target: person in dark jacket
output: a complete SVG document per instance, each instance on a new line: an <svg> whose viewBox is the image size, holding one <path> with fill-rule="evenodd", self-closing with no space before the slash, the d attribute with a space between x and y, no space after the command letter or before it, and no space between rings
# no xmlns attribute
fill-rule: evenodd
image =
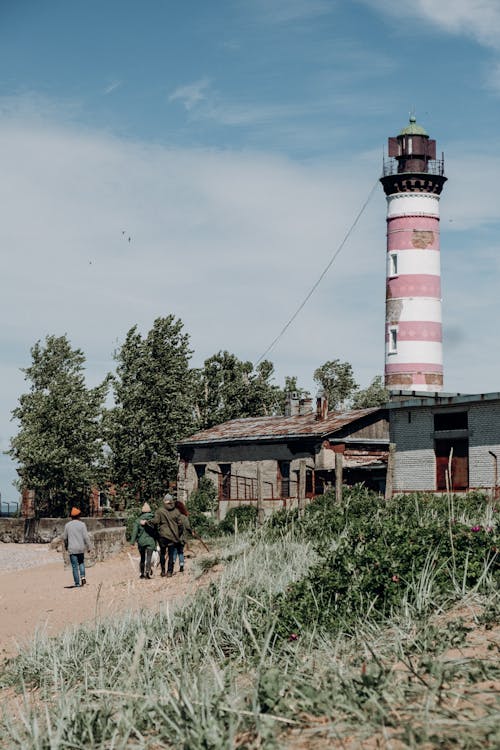
<svg viewBox="0 0 500 750"><path fill-rule="evenodd" d="M183 531L180 542L174 546L173 557L174 567L177 556L179 559L179 569L182 574L184 571L184 547L187 541L187 533L191 533L191 528L188 516L189 515L185 505L181 500L176 500L175 506L183 516Z"/></svg>
<svg viewBox="0 0 500 750"><path fill-rule="evenodd" d="M132 533L131 542L133 544L137 541L138 548L140 555L140 579L152 578L152 570L151 562L153 550L156 550L156 541L150 533L151 529L147 524L142 524L141 521L150 521L154 518L149 505L146 501L142 507L141 514L135 522Z"/></svg>
<svg viewBox="0 0 500 750"><path fill-rule="evenodd" d="M149 524L156 528L159 541L160 551L160 556L161 576L171 577L173 575L174 559L174 549L181 541L184 530L184 517L175 506L175 502L172 496L168 493L163 497L163 506L157 509L151 521L141 520L141 525ZM166 555L168 550L168 558L167 573L165 569Z"/></svg>

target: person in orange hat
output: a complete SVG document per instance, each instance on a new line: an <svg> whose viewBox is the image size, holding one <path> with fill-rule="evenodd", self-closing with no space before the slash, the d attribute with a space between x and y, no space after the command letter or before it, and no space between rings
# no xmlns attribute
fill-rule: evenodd
<svg viewBox="0 0 500 750"><path fill-rule="evenodd" d="M84 558L85 550L91 550L90 538L85 523L80 519L81 513L80 509L73 507L70 512L71 520L65 525L63 537L65 546L69 554L73 575L75 587L79 587L86 584L86 576Z"/></svg>

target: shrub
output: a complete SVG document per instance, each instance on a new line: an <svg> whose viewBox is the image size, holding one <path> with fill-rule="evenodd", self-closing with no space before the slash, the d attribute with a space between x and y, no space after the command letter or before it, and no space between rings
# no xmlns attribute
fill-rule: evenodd
<svg viewBox="0 0 500 750"><path fill-rule="evenodd" d="M307 538L317 539L316 546L323 558L303 579L293 584L278 602L280 628L284 631L315 623L328 628L348 627L369 613L378 618L388 615L405 601L420 607L430 605L431 596L434 601L459 595L486 582L487 574L498 575L499 565L498 550L500 543L496 529L463 519L459 522L448 514L448 497L405 496L385 505L374 497L354 489L340 506L332 506L327 496L310 506L297 526ZM468 510L477 513L482 501L473 496L468 509L466 499L457 499L455 507L463 514Z"/></svg>
<svg viewBox="0 0 500 750"><path fill-rule="evenodd" d="M202 477L199 482L198 488L191 494L186 504L189 515L190 524L195 531L202 536L211 536L217 533L218 527L214 517L217 510L217 490L211 480L206 477Z"/></svg>
<svg viewBox="0 0 500 750"><path fill-rule="evenodd" d="M235 520L237 519L238 530L246 530L255 528L257 520L257 509L255 506L247 505L240 505L242 506L230 509L223 520L219 525L219 530L223 533L229 534L234 532Z"/></svg>
<svg viewBox="0 0 500 750"><path fill-rule="evenodd" d="M198 488L192 492L187 503L187 508L190 514L193 513L202 513L209 512L215 514L217 510L217 490L212 481L206 477L202 477L199 481Z"/></svg>

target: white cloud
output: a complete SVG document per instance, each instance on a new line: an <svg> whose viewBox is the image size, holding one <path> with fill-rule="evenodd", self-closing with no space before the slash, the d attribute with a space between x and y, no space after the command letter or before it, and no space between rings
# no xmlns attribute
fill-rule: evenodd
<svg viewBox="0 0 500 750"><path fill-rule="evenodd" d="M413 2L400 2L400 0L363 0L368 4L379 10L391 15L402 18L409 17L419 18L449 33L459 34L473 38L481 44L489 47L500 48L500 5L498 0L413 0Z"/></svg>
<svg viewBox="0 0 500 750"><path fill-rule="evenodd" d="M182 102L186 110L190 111L207 97L207 92L210 87L210 80L204 77L190 84L184 85L177 88L170 94L169 101L174 101L178 100Z"/></svg>
<svg viewBox="0 0 500 750"><path fill-rule="evenodd" d="M103 94L107 95L111 93L120 87L121 87L122 83L122 82L118 80L114 80L109 83L104 89Z"/></svg>

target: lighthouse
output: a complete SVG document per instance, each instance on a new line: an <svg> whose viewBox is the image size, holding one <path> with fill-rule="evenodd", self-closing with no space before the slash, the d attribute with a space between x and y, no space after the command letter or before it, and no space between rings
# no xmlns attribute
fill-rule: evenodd
<svg viewBox="0 0 500 750"><path fill-rule="evenodd" d="M385 343L385 387L390 390L441 391L443 384L442 327L439 224L439 207L440 197L446 178L444 174L444 158L436 159L436 141L430 139L424 128L411 116L408 124L397 136L388 138L388 158L384 159L381 181L387 199L387 241Z"/></svg>

